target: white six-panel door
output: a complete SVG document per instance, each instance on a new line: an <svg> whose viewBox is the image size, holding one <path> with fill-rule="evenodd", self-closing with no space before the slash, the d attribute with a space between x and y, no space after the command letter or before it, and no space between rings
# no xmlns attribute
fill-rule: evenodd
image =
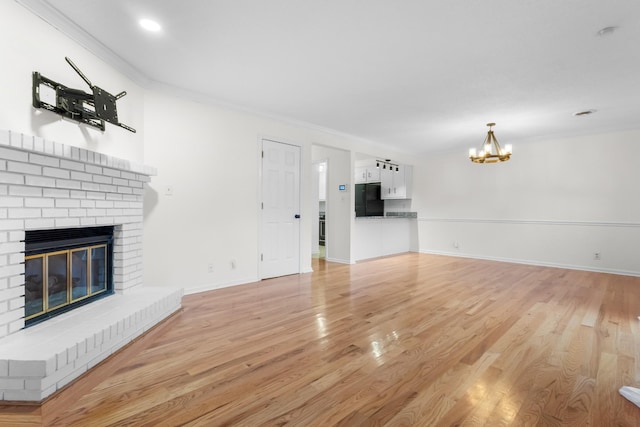
<svg viewBox="0 0 640 427"><path fill-rule="evenodd" d="M262 231L261 276L267 278L299 273L300 267L300 147L263 139L262 144L262 219L261 223Z"/></svg>

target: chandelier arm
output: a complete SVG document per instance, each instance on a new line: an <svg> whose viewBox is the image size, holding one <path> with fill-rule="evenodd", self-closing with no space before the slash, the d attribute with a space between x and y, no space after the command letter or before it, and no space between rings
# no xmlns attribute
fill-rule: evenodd
<svg viewBox="0 0 640 427"><path fill-rule="evenodd" d="M480 151L484 151L484 149L489 142L490 144L490 142L489 133L483 142L480 148Z"/></svg>
<svg viewBox="0 0 640 427"><path fill-rule="evenodd" d="M492 131L491 135L495 146L497 151L497 154L501 156L502 155L503 155L501 147L497 139L493 133Z"/></svg>

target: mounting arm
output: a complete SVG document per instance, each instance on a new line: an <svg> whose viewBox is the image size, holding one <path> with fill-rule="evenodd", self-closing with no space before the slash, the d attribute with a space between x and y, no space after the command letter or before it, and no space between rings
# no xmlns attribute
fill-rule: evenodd
<svg viewBox="0 0 640 427"><path fill-rule="evenodd" d="M68 87L45 77L37 72L33 72L33 83L32 102L34 107L46 109L73 120L90 125L104 131L105 127L105 121L135 133L135 129L118 121L116 101L126 95L126 91L122 91L115 96L103 89L93 84L69 58L65 57L66 61L87 84L93 93L88 93L81 90Z"/></svg>

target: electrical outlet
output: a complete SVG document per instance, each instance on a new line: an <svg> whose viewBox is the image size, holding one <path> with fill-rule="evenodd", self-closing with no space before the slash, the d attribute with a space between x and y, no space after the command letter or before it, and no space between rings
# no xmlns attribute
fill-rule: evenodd
<svg viewBox="0 0 640 427"><path fill-rule="evenodd" d="M601 260L601 253L599 252L595 252L594 255L594 260Z"/></svg>
<svg viewBox="0 0 640 427"><path fill-rule="evenodd" d="M236 269L236 260L234 259L233 258L230 262L231 270Z"/></svg>
<svg viewBox="0 0 640 427"><path fill-rule="evenodd" d="M457 249L459 248L459 243L456 241L453 242L453 247Z"/></svg>
<svg viewBox="0 0 640 427"><path fill-rule="evenodd" d="M210 263L208 266L208 273L213 273L214 271L214 267L213 263Z"/></svg>

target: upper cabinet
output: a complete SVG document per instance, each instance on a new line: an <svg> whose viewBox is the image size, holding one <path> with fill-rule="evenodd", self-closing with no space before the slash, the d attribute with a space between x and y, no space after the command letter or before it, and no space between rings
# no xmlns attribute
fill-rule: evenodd
<svg viewBox="0 0 640 427"><path fill-rule="evenodd" d="M380 169L375 166L356 166L355 169L355 180L354 180L356 184L364 183L379 182L381 181Z"/></svg>
<svg viewBox="0 0 640 427"><path fill-rule="evenodd" d="M398 170L384 169L380 171L381 191L381 199L411 199L412 183L412 166L406 165L398 165Z"/></svg>
<svg viewBox="0 0 640 427"><path fill-rule="evenodd" d="M410 199L412 190L412 166L408 165L397 165L397 172L396 169L396 163L392 163L393 167L389 167L387 162L378 161L374 158L355 161L354 167L355 171L354 184L373 183L381 182L381 199Z"/></svg>

